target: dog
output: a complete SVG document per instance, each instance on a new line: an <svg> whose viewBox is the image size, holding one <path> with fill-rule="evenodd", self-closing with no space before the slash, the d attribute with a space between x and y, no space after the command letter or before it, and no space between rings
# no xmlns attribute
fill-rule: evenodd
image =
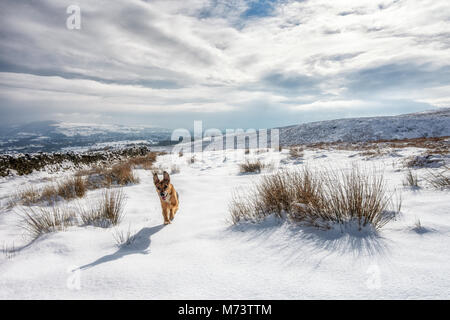
<svg viewBox="0 0 450 320"><path fill-rule="evenodd" d="M179 208L179 200L178 193L170 182L170 176L165 170L163 173L163 180L159 180L158 175L155 171L153 174L153 178L154 182L158 195L160 199L162 209L162 213L164 220L164 225L170 224Z"/></svg>

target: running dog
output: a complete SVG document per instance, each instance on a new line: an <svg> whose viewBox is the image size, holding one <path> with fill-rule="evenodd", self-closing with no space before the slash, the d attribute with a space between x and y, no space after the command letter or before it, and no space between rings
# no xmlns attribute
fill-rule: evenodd
<svg viewBox="0 0 450 320"><path fill-rule="evenodd" d="M164 225L170 224L174 217L178 209L179 205L179 199L178 194L173 186L170 182L170 176L165 170L163 173L163 180L159 180L158 175L155 171L153 174L153 178L155 186L157 190L158 195L160 199L162 209L162 213L164 220Z"/></svg>

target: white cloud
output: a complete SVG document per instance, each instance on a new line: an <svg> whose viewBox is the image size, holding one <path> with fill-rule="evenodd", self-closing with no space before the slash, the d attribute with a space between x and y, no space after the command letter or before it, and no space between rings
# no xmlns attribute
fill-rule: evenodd
<svg viewBox="0 0 450 320"><path fill-rule="evenodd" d="M34 110L50 108L53 116L60 108L65 114L90 112L141 114L185 112L204 113L244 112L256 109L256 103L275 112L308 110L312 112L317 108L352 109L356 115L359 109L376 108L382 101L409 100L431 106L448 106L450 92L438 89L450 85L450 10L447 0L386 1L358 0L324 1L279 1L269 15L245 17L250 2L242 0L144 1L138 0L96 1L81 0L82 30L65 29L66 8L72 1L48 0L36 2L8 0L0 5L0 26L5 37L0 46L0 112L18 106ZM280 124L280 118L274 120L273 126ZM258 121L256 114L250 121Z"/></svg>

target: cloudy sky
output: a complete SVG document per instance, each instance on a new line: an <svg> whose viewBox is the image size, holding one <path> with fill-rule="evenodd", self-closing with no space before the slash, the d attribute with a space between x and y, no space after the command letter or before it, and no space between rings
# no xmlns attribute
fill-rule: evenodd
<svg viewBox="0 0 450 320"><path fill-rule="evenodd" d="M340 0L334 1L312 0L299 1L281 0L90 0L1 0L0 8L0 124L50 119L83 122L102 122L126 124L144 124L168 127L192 127L192 120L203 120L206 126L222 128L251 127L258 128L279 126L340 117L399 114L450 106L450 5L448 0ZM78 5L81 10L81 29L68 29L66 25L69 5Z"/></svg>

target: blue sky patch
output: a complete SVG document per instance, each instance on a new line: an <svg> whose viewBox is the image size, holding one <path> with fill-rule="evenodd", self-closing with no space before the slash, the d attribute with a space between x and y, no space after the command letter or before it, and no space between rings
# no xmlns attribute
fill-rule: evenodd
<svg viewBox="0 0 450 320"><path fill-rule="evenodd" d="M249 6L247 10L242 14L242 17L264 17L272 15L273 12L276 5L279 1L280 0L251 0L253 1L249 1Z"/></svg>

